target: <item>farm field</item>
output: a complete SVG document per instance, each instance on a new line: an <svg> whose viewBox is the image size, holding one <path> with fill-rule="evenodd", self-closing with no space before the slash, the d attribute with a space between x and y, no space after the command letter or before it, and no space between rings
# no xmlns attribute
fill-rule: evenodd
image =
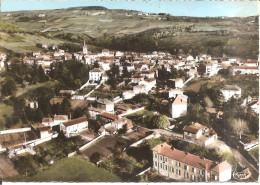
<svg viewBox="0 0 260 185"><path fill-rule="evenodd" d="M74 157L62 159L55 163L49 168L46 170L42 171L35 175L30 177L28 176L20 176L12 179L11 181L26 181L49 182L53 181L60 182L120 182L121 180L120 178L110 173L104 169L100 168L93 164L77 156L74 156Z"/></svg>

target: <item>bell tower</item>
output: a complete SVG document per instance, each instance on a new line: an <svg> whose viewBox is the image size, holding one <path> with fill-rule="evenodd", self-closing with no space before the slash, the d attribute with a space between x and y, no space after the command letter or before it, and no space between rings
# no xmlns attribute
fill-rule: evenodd
<svg viewBox="0 0 260 185"><path fill-rule="evenodd" d="M85 43L85 39L84 39L83 52L84 56L85 55L89 52L88 51L87 47Z"/></svg>

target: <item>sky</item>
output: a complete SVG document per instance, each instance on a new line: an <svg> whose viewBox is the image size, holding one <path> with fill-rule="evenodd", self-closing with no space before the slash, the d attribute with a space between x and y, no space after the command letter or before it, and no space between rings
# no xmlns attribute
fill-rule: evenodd
<svg viewBox="0 0 260 185"><path fill-rule="evenodd" d="M1 0L1 11L4 12L24 10L39 10L56 9L72 7L83 6L103 6L110 9L120 9L135 10L152 13L168 13L174 16L184 16L207 17L225 16L230 17L242 17L259 15L260 10L259 6L260 6L259 2L255 1L211 1L207 0L203 1L193 1L175 0L171 1L167 0Z"/></svg>

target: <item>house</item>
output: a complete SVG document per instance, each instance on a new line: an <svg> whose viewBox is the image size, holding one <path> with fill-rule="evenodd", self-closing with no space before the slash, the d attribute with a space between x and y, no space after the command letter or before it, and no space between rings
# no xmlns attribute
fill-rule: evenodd
<svg viewBox="0 0 260 185"><path fill-rule="evenodd" d="M68 117L68 115L56 115L55 113L54 117L53 122L54 120L54 125L60 125L60 124L69 120Z"/></svg>
<svg viewBox="0 0 260 185"><path fill-rule="evenodd" d="M180 89L170 89L168 93L168 98L175 98L179 95L183 95L183 91Z"/></svg>
<svg viewBox="0 0 260 185"><path fill-rule="evenodd" d="M217 140L217 133L212 129L210 129L198 123L192 123L192 124L183 128L183 137L186 141L199 145L203 147L205 147L209 145L215 140Z"/></svg>
<svg viewBox="0 0 260 185"><path fill-rule="evenodd" d="M119 130L124 128L125 125L127 131L131 130L133 127L132 121L128 119L123 117L124 118L119 118L110 123L108 123L104 125L104 130L105 128L106 132L114 134L118 132Z"/></svg>
<svg viewBox="0 0 260 185"><path fill-rule="evenodd" d="M97 108L105 110L105 112L109 113L114 114L114 102L110 101L111 100L99 98L97 101Z"/></svg>
<svg viewBox="0 0 260 185"><path fill-rule="evenodd" d="M54 122L52 118L43 118L42 120L42 124L46 126L50 126L49 127L53 126Z"/></svg>
<svg viewBox="0 0 260 185"><path fill-rule="evenodd" d="M156 85L156 79L154 78L149 78L151 79L147 79L143 81L141 81L137 84L140 86L140 85L144 85L145 87L145 92L148 92L153 89Z"/></svg>
<svg viewBox="0 0 260 185"><path fill-rule="evenodd" d="M155 72L153 71L143 71L140 75L145 77L149 79L152 78L156 77L155 76Z"/></svg>
<svg viewBox="0 0 260 185"><path fill-rule="evenodd" d="M107 124L105 123L110 123L120 118L116 115L110 114L106 112L102 112L98 117L99 117L99 119L101 122Z"/></svg>
<svg viewBox="0 0 260 185"><path fill-rule="evenodd" d="M71 95L75 94L75 91L71 90L60 90L59 93L60 94L63 96L63 95L67 96L71 96Z"/></svg>
<svg viewBox="0 0 260 185"><path fill-rule="evenodd" d="M131 99L135 96L135 92L131 90L126 90L128 91L124 91L122 95L124 100Z"/></svg>
<svg viewBox="0 0 260 185"><path fill-rule="evenodd" d="M138 75L134 75L131 79L132 84L133 83L137 83L135 84L139 83L139 82L144 80L144 76Z"/></svg>
<svg viewBox="0 0 260 185"><path fill-rule="evenodd" d="M225 101L229 100L231 97L238 98L242 97L241 96L241 88L235 85L226 85L221 89L220 90L222 94L223 94L224 98Z"/></svg>
<svg viewBox="0 0 260 185"><path fill-rule="evenodd" d="M86 128L88 128L88 121L86 117L81 117L76 119L75 119L64 122L60 124L60 130L64 133L66 137L68 137L72 136Z"/></svg>
<svg viewBox="0 0 260 185"><path fill-rule="evenodd" d="M149 91L147 86L145 84L141 84L133 87L133 92L136 94L145 93L143 94L148 94L148 90Z"/></svg>
<svg viewBox="0 0 260 185"><path fill-rule="evenodd" d="M93 108L92 106L88 108L89 118L89 119L96 120L98 115L99 115L103 112L105 112L105 110L103 109L98 108L94 107Z"/></svg>
<svg viewBox="0 0 260 185"><path fill-rule="evenodd" d="M187 114L187 100L186 98L181 96L182 95L177 95L177 96L171 104L170 102L170 112L172 116L172 118L177 118Z"/></svg>
<svg viewBox="0 0 260 185"><path fill-rule="evenodd" d="M46 126L48 124L36 123L35 124L31 124L31 128L32 132L33 132L40 138L45 138L53 134L55 132L51 130L50 127ZM48 117L47 119L49 119ZM47 121L46 119L45 121ZM50 119L49 121L51 121Z"/></svg>
<svg viewBox="0 0 260 185"><path fill-rule="evenodd" d="M191 182L219 182L230 181L232 174L232 166L226 161L221 162L221 163L206 159L199 156L195 155L173 148L169 145L167 143L163 143L156 146L152 149L153 155L153 169L157 171L161 175L173 179L181 180Z"/></svg>
<svg viewBox="0 0 260 185"><path fill-rule="evenodd" d="M258 67L241 66L240 66L234 66L231 68L233 75L234 75L238 73L243 74L254 74L259 75L259 71Z"/></svg>
<svg viewBox="0 0 260 185"><path fill-rule="evenodd" d="M96 81L100 81L102 78L102 74L105 72L103 70L98 68L95 68L89 71L89 80Z"/></svg>
<svg viewBox="0 0 260 185"><path fill-rule="evenodd" d="M206 75L210 77L218 73L218 62L216 61L209 61L211 62L207 62L206 65Z"/></svg>
<svg viewBox="0 0 260 185"><path fill-rule="evenodd" d="M182 88L184 85L184 83L182 79L180 78L176 78L178 79L169 79L168 84L170 88Z"/></svg>

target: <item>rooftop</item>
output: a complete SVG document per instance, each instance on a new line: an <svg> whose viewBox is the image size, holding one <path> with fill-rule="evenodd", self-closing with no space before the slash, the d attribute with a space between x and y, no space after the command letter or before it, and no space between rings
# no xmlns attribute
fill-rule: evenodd
<svg viewBox="0 0 260 185"><path fill-rule="evenodd" d="M212 171L219 172L224 171L227 169L231 168L231 165L227 162L225 161L221 163L216 162L208 159L202 158L196 155L185 152L177 149L171 148L171 146L166 143L165 143L155 146L152 150L155 152L159 153L159 154L170 158L175 160L197 168Z"/></svg>
<svg viewBox="0 0 260 185"><path fill-rule="evenodd" d="M63 123L64 126L67 127L78 124L84 122L88 121L86 117L79 117L81 118L74 119Z"/></svg>

